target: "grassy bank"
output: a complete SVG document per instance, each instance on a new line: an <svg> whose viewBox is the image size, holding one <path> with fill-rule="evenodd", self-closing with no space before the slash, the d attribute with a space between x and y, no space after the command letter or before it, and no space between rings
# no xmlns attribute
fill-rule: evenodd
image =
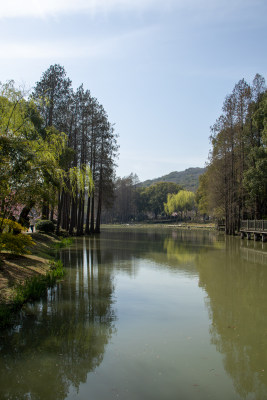
<svg viewBox="0 0 267 400"><path fill-rule="evenodd" d="M38 233L31 234L35 244L30 250L32 254L28 255L15 255L4 253L0 253L0 326L6 325L12 321L13 314L20 309L26 302L38 299L45 294L47 287L53 286L57 280L62 278L64 274L64 270L61 261L53 261L53 249L60 248L70 244L69 240L67 244L54 235L49 235Z"/></svg>
<svg viewBox="0 0 267 400"><path fill-rule="evenodd" d="M214 223L196 223L192 222L188 223L178 222L158 223L154 223L152 220L151 223L137 223L109 224L105 224L101 225L101 228L115 228L119 229L126 228L132 229L130 228L139 229L157 229L157 230L173 228L174 229L182 229L203 230L214 231L216 228Z"/></svg>

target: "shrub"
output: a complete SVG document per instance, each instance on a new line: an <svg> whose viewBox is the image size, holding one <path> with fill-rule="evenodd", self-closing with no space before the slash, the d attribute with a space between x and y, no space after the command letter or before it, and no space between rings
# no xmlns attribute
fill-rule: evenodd
<svg viewBox="0 0 267 400"><path fill-rule="evenodd" d="M46 275L48 279L51 279L52 283L57 279L63 278L65 272L62 261L61 260L57 260L57 261L51 263L50 271L48 271L47 275Z"/></svg>
<svg viewBox="0 0 267 400"><path fill-rule="evenodd" d="M23 284L17 285L16 296L13 303L17 304L22 304L27 301L39 299L40 297L46 293L47 287L52 287L56 283L57 279L62 279L65 273L62 262L59 260L51 263L50 269L45 276L35 276L29 279Z"/></svg>
<svg viewBox="0 0 267 400"><path fill-rule="evenodd" d="M0 328L12 324L12 317L22 306L25 302L37 300L43 296L46 292L48 287L52 287L57 281L63 277L65 273L62 262L59 260L51 263L50 269L45 276L35 276L29 279L23 284L19 284L16 288L16 294L11 304L0 304Z"/></svg>
<svg viewBox="0 0 267 400"><path fill-rule="evenodd" d="M59 242L57 242L52 245L54 249L59 249L70 246L73 242L73 239L69 238L64 238Z"/></svg>
<svg viewBox="0 0 267 400"><path fill-rule="evenodd" d="M53 233L55 229L55 227L52 221L48 220L39 220L36 225L36 229L42 232L47 233Z"/></svg>
<svg viewBox="0 0 267 400"><path fill-rule="evenodd" d="M7 219L2 219L1 224L1 232L6 233L10 233L17 234L21 232L26 230L22 225L17 222L13 220Z"/></svg>
<svg viewBox="0 0 267 400"><path fill-rule="evenodd" d="M30 235L22 234L24 233L15 234L8 232L0 234L0 252L3 251L7 251L12 253L21 255L22 254L30 254L28 247L35 245L35 244Z"/></svg>

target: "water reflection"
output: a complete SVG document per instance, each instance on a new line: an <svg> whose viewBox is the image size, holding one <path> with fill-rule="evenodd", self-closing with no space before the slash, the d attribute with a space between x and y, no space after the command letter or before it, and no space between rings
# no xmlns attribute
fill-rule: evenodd
<svg viewBox="0 0 267 400"><path fill-rule="evenodd" d="M226 398L262 400L267 397L267 322L266 316L267 292L266 244L241 241L237 238L220 237L210 232L164 230L124 231L108 230L98 237L78 239L70 248L61 251L60 256L68 272L65 281L49 292L47 298L40 302L27 307L15 328L2 333L0 344L0 399L67 399L82 386L88 398L110 399L113 395L114 387L119 391L123 375L125 388L125 399L163 399L162 392L169 394L163 397L172 400L177 398L177 393L184 393L183 400L206 399L211 392L214 400ZM213 372L214 365L221 368L221 376L216 378ZM218 390L218 385L228 384L226 392ZM97 366L103 375L88 374L95 371ZM109 381L100 389L103 377ZM157 379L152 375L159 372ZM111 342L117 345L112 349Z"/></svg>
<svg viewBox="0 0 267 400"><path fill-rule="evenodd" d="M165 266L169 269L182 271L194 274L196 273L194 262L196 255L202 252L207 252L215 247L219 249L224 247L225 243L219 240L217 236L212 232L207 231L203 232L196 231L170 230L163 231L151 229L147 231L137 230L121 231L111 230L105 232L105 239L101 245L101 252L104 263L110 263L111 267L116 264L116 270L123 268L127 268L128 274L137 273L134 263L134 259L144 259L152 261L161 267ZM123 265L126 260L127 264Z"/></svg>
<svg viewBox="0 0 267 400"><path fill-rule="evenodd" d="M204 288L208 295L207 305L212 323L210 327L211 343L215 345L217 350L224 355L224 366L227 373L232 377L235 388L242 399L246 399L249 395L254 399L262 400L267 397L267 321L266 317L267 293L267 264L263 265L251 261L251 257L243 257L244 249L239 239L227 238L226 242L225 251L202 254L197 258L197 266L199 273L199 285ZM262 252L261 257L266 257L266 253Z"/></svg>
<svg viewBox="0 0 267 400"><path fill-rule="evenodd" d="M40 303L28 306L21 317L20 323L14 328L2 333L0 349L0 389L1 399L65 399L71 385L78 391L81 382L86 382L88 372L92 371L102 362L105 347L114 331L114 324L115 316L112 304L113 283L109 269L104 266L100 268L101 262L100 247L91 246L89 241L86 247L63 252L62 256L68 271L67 280L49 292L47 298Z"/></svg>

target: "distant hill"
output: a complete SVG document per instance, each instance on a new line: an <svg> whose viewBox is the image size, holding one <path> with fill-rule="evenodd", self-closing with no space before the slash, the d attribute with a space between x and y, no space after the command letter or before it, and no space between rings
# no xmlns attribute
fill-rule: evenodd
<svg viewBox="0 0 267 400"><path fill-rule="evenodd" d="M196 192L199 184L199 176L205 172L205 168L201 168L195 167L197 168L189 168L183 171L177 172L179 171L174 171L168 174L161 177L150 180L147 180L143 182L139 183L138 187L139 186L144 187L152 186L151 185L158 182L171 182L179 184L184 187L184 189Z"/></svg>

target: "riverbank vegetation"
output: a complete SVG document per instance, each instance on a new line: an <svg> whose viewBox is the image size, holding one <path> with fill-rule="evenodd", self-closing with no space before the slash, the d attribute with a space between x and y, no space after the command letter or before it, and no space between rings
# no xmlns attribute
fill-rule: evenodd
<svg viewBox="0 0 267 400"><path fill-rule="evenodd" d="M137 175L132 174L127 177L116 179L115 183L114 196L115 200L112 206L108 210L104 210L103 215L103 222L108 223L123 223L137 221L143 221L149 218L155 219L156 220L163 215L167 216L164 211L164 204L167 200L168 194L172 194L177 193L182 190L182 186L169 182L159 182L147 187L139 186L139 181Z"/></svg>
<svg viewBox="0 0 267 400"><path fill-rule="evenodd" d="M12 322L13 314L20 309L24 303L38 299L45 294L48 287L52 287L56 281L64 276L64 270L61 260L53 261L53 249L66 245L65 241L60 241L58 237L39 233L34 233L31 242L34 246L27 247L27 253L31 252L32 254L16 254L6 251L0 252L0 327ZM30 234L24 234L23 237L30 237ZM68 239L67 245L70 244Z"/></svg>
<svg viewBox="0 0 267 400"><path fill-rule="evenodd" d="M241 220L246 219L263 219L267 217L267 94L264 78L257 73L251 85L243 79L236 84L231 94L226 96L222 110L222 114L211 128L212 133L210 137L212 147L205 172L199 178L199 186L195 193L185 190L182 186L169 182L163 182L147 181L150 186L144 187L140 184L136 175L132 174L127 177L116 179L114 192L115 202L112 208L103 214L103 221L113 223L127 223L148 220L165 219L167 224L170 218L176 218L177 222L192 219L196 222L214 220L224 226L226 234L234 234L239 231Z"/></svg>
<svg viewBox="0 0 267 400"><path fill-rule="evenodd" d="M100 232L100 223L123 223L166 220L203 222L213 220L222 220L228 234L238 232L241 219L261 219L267 217L267 92L264 78L257 73L251 85L241 79L235 86L231 94L226 97L222 110L222 114L211 128L211 151L207 167L199 179L199 186L196 192L189 191L179 184L171 182L153 182L150 186L140 184L138 177L134 174L121 178L115 176L115 161L118 151L117 136L104 108L82 85L75 90L63 67L55 63L46 70L31 92L27 95L16 89L12 81L0 86L0 249L16 242L23 246L23 234L21 228L13 230L12 221L26 228L35 224L40 231L67 235L80 235ZM9 230L4 227L8 220Z"/></svg>
<svg viewBox="0 0 267 400"><path fill-rule="evenodd" d="M91 93L81 85L75 91L63 67L56 64L45 71L31 93L26 94L16 88L13 81L0 85L0 219L15 220L24 226L29 226L32 210L35 210L35 218L55 221L57 234L62 229L72 234L94 233L100 231L100 222L103 203L110 201L112 196L115 159L118 148L113 126L109 121L107 114L103 107Z"/></svg>
<svg viewBox="0 0 267 400"><path fill-rule="evenodd" d="M199 209L204 213L212 213L216 218L225 220L226 234L234 234L239 231L241 219L260 219L267 218L267 92L264 78L257 73L251 85L243 79L236 84L231 94L227 95L223 104L222 113L215 123L211 128L212 133L210 138L212 146L209 162L206 172L200 178L200 185L198 192Z"/></svg>

